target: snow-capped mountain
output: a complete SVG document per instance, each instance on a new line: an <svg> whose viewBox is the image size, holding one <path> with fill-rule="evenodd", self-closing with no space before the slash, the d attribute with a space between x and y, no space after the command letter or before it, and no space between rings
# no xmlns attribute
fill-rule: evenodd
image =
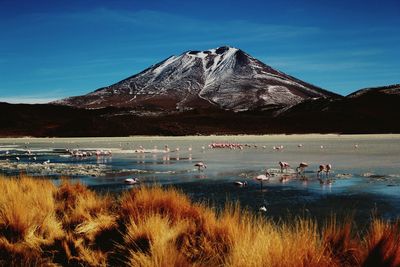
<svg viewBox="0 0 400 267"><path fill-rule="evenodd" d="M172 56L161 62L137 74L110 86L102 88L83 96L72 97L61 100L54 103L87 108L98 108L110 106L127 107L149 110L183 110L213 105L224 109L238 111L256 109L262 109L292 106L310 98L319 98L340 97L335 94L299 80L293 77L274 69L249 55L241 50L236 48L226 46L204 51L188 51L178 56Z"/></svg>

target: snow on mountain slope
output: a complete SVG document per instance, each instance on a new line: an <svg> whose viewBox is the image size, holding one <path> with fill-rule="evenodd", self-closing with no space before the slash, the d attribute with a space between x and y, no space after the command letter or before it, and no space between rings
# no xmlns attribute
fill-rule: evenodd
<svg viewBox="0 0 400 267"><path fill-rule="evenodd" d="M87 108L97 108L111 106L128 107L153 110L182 110L215 105L224 109L238 111L276 107L285 107L294 105L308 98L319 98L338 97L338 95L299 80L274 69L249 55L239 49L225 46L204 51L188 51L178 56L172 56L161 62L137 74L110 86L102 88L83 96L72 97L57 101L55 103Z"/></svg>

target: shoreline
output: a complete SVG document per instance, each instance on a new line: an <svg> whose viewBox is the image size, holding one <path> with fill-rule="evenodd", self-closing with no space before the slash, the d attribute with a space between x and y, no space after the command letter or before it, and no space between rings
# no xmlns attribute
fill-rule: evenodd
<svg viewBox="0 0 400 267"><path fill-rule="evenodd" d="M116 139L127 140L179 140L192 139L215 140L233 139L237 138L250 139L289 139L311 139L326 138L331 139L340 138L351 139L355 138L362 139L377 139L381 138L400 139L400 134L332 134L322 134L312 133L310 134L276 134L254 135L241 134L239 135L197 135L175 136L144 135L131 136L109 137L106 136L102 137L33 137L29 136L19 137L0 137L0 142L14 140L27 140L48 141L55 140L59 141L66 140L97 140L102 141L111 139L118 140Z"/></svg>

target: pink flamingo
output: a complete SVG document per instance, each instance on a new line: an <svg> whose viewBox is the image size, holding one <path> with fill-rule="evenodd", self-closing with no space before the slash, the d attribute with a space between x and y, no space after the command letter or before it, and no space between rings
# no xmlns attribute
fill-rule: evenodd
<svg viewBox="0 0 400 267"><path fill-rule="evenodd" d="M139 180L136 178L128 178L123 181L127 184L134 184L139 183Z"/></svg>
<svg viewBox="0 0 400 267"><path fill-rule="evenodd" d="M303 174L306 167L308 167L308 163L304 162L301 162L297 168L296 169L297 173L299 174Z"/></svg>
<svg viewBox="0 0 400 267"><path fill-rule="evenodd" d="M199 172L203 167L204 169L208 167L207 166L206 164L202 162L199 162L197 163L194 164L195 167L198 167Z"/></svg>
<svg viewBox="0 0 400 267"><path fill-rule="evenodd" d="M269 172L265 172L267 173L264 175L259 175L255 177L255 181L256 180L260 182L260 187L262 191L263 188L263 182L265 181L269 181L270 177L269 178L270 174Z"/></svg>
<svg viewBox="0 0 400 267"><path fill-rule="evenodd" d="M332 168L332 165L330 164L326 164L325 166L325 170L327 177L329 175Z"/></svg>
<svg viewBox="0 0 400 267"><path fill-rule="evenodd" d="M317 173L317 176L319 176L321 172L323 172L325 170L325 166L323 165L319 165L319 169Z"/></svg>
<svg viewBox="0 0 400 267"><path fill-rule="evenodd" d="M286 162L279 161L279 164L280 166L281 171L282 173L284 168L285 169L287 173L287 169L291 166Z"/></svg>

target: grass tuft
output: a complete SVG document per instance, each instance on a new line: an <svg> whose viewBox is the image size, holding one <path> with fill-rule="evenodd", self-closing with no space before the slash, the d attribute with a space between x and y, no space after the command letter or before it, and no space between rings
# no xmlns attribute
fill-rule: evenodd
<svg viewBox="0 0 400 267"><path fill-rule="evenodd" d="M365 266L387 266L389 267L400 266L400 223L399 219L395 224L390 224L379 219L375 219L370 227L369 232L366 236L366 254L364 257L365 259L362 265Z"/></svg>

